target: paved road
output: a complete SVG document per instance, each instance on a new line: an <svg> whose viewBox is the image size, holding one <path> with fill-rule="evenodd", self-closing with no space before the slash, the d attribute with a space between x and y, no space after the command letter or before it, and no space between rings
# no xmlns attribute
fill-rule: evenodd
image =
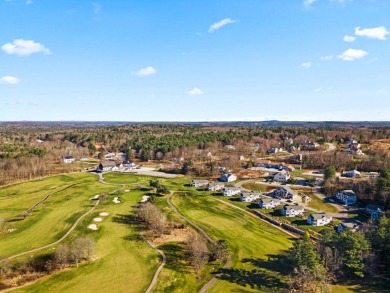
<svg viewBox="0 0 390 293"><path fill-rule="evenodd" d="M154 249L162 256L162 262L156 272L148 288L145 292L145 293L149 293L153 291L153 289L156 285L158 280L159 275L164 267L167 261L167 258L164 252L160 250L144 237L143 232L141 232L141 237Z"/></svg>

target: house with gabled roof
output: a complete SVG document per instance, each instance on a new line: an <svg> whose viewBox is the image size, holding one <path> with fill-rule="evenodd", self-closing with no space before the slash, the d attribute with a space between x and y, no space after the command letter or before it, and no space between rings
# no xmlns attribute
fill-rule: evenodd
<svg viewBox="0 0 390 293"><path fill-rule="evenodd" d="M302 215L304 212L304 208L303 206L295 205L292 206L286 205L282 208L281 213L282 215L288 217L294 217L300 215Z"/></svg>
<svg viewBox="0 0 390 293"><path fill-rule="evenodd" d="M276 197L280 197L286 199L293 199L293 200L298 198L298 193L287 186L284 186L278 189L273 191L273 195Z"/></svg>
<svg viewBox="0 0 390 293"><path fill-rule="evenodd" d="M332 216L327 214L310 214L307 219L307 223L314 226L323 226L329 224L332 220Z"/></svg>
<svg viewBox="0 0 390 293"><path fill-rule="evenodd" d="M280 201L277 199L260 199L259 202L259 207L263 209L272 209L280 205Z"/></svg>

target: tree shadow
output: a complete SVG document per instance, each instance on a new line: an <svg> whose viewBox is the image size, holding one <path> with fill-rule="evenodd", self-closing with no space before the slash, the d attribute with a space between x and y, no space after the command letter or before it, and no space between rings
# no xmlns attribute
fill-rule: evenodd
<svg viewBox="0 0 390 293"><path fill-rule="evenodd" d="M143 240L140 233L141 233L143 225L139 220L136 215L132 214L118 214L112 217L112 222L118 223L129 226L131 230L132 230L136 233L131 233L130 235L123 237L123 239L131 241L143 241Z"/></svg>
<svg viewBox="0 0 390 293"><path fill-rule="evenodd" d="M251 204L247 205L247 208L252 209L259 209L260 208L258 203L252 202L254 203L249 203Z"/></svg>
<svg viewBox="0 0 390 293"><path fill-rule="evenodd" d="M187 258L185 249L181 243L167 243L160 245L158 248L162 250L166 254L167 260L165 267L174 271L178 271L180 272L187 273L191 271L190 267L186 261Z"/></svg>
<svg viewBox="0 0 390 293"><path fill-rule="evenodd" d="M247 258L242 260L243 263L250 263L256 268L251 270L239 269L222 269L218 272L221 274L218 278L224 280L243 286L249 286L254 289L270 291L271 289L276 292L285 291L287 288L287 284L282 281L275 273L287 275L291 272L291 267L288 262L285 253L278 255L267 255L268 259L252 258Z"/></svg>
<svg viewBox="0 0 390 293"><path fill-rule="evenodd" d="M286 252L280 254L274 255L276 254L270 254L266 255L268 259L256 258L246 258L241 261L244 263L250 263L254 266L260 269L264 269L280 273L284 275L288 275L291 271L292 269L291 265L288 260Z"/></svg>
<svg viewBox="0 0 390 293"><path fill-rule="evenodd" d="M233 197L229 198L229 201L240 202L240 198L236 197Z"/></svg>

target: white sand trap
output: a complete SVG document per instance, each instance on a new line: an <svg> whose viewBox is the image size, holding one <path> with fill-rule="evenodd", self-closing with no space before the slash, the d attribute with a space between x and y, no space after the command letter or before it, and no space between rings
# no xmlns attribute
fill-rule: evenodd
<svg viewBox="0 0 390 293"><path fill-rule="evenodd" d="M130 192L130 190L125 190L125 192Z"/></svg>
<svg viewBox="0 0 390 293"><path fill-rule="evenodd" d="M99 215L99 216L104 217L108 216L110 214L106 212L101 212Z"/></svg>
<svg viewBox="0 0 390 293"><path fill-rule="evenodd" d="M151 196L144 195L141 201L141 203L143 203L147 202L150 197Z"/></svg>
<svg viewBox="0 0 390 293"><path fill-rule="evenodd" d="M101 195L96 195L93 197L89 199L91 200L98 200L100 196Z"/></svg>
<svg viewBox="0 0 390 293"><path fill-rule="evenodd" d="M119 197L115 197L113 200L113 202L117 204L120 203L121 203L119 199Z"/></svg>
<svg viewBox="0 0 390 293"><path fill-rule="evenodd" d="M96 222L102 222L103 219L101 218L94 218L93 221Z"/></svg>
<svg viewBox="0 0 390 293"><path fill-rule="evenodd" d="M96 224L91 224L87 227L92 230L97 230L98 228Z"/></svg>

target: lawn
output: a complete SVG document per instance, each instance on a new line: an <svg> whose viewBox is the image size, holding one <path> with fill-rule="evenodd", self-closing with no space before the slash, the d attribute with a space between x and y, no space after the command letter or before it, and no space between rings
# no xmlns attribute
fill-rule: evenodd
<svg viewBox="0 0 390 293"><path fill-rule="evenodd" d="M186 196L179 194L173 196L172 203L177 207L179 211L205 229L208 234L212 236L215 240L224 240L228 247L229 252L232 257L232 267L224 270L221 279L211 288L210 292L250 292L268 292L274 289L286 288L285 277L285 273L281 264L280 255L290 247L292 242L285 233L265 223L242 212L217 201L213 197L200 195L192 193Z"/></svg>
<svg viewBox="0 0 390 293"><path fill-rule="evenodd" d="M94 261L69 270L63 271L40 280L33 284L13 291L11 292L129 292L144 292L147 288L157 268L160 264L160 255L140 238L140 233L139 226L135 224L133 220L132 208L140 199L143 193L139 192L129 192L121 195L122 203L115 205L111 203L105 205L99 206L94 214L82 221L73 238L78 234L82 235L87 233L92 236L96 235L97 243L97 254L98 258ZM103 222L98 224L100 230L96 231L87 231L85 228L100 211L110 212L110 216L105 218Z"/></svg>
<svg viewBox="0 0 390 293"><path fill-rule="evenodd" d="M242 184L242 187L245 189L252 190L250 191L257 192L269 192L273 190L278 189L280 186L260 184L257 184L253 182L248 182L250 183L246 183Z"/></svg>
<svg viewBox="0 0 390 293"><path fill-rule="evenodd" d="M75 183L77 184L62 191L58 191L49 197L46 201L42 203L24 220L20 219L12 221L7 223L7 228L12 228L17 230L1 236L0 247L1 256L5 257L49 244L61 238L80 216L91 208L96 203L88 199L94 195L115 190L116 187L102 184L97 181L97 177L90 174L79 174L68 176L63 176L53 177L42 180L42 182L35 182L19 184L18 187L22 192L16 196L11 196L10 200L2 199L2 206L9 211L13 209L19 212L29 207L47 194ZM45 192L39 192L37 184L41 183ZM51 190L48 187L51 183L55 188ZM30 192L32 193L33 200L30 199ZM56 186L62 183L62 187ZM25 204L24 199L29 203Z"/></svg>

